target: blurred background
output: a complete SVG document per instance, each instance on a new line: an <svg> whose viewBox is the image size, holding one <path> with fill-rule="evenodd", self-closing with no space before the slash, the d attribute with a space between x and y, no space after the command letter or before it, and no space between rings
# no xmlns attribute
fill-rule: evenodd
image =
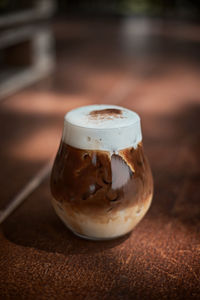
<svg viewBox="0 0 200 300"><path fill-rule="evenodd" d="M145 143L154 173L165 178L165 170L180 172L193 172L197 165L197 147L200 94L200 1L178 0L164 1L156 0L66 1L62 0L22 1L0 0L0 7L0 126L1 145L0 158L2 171L0 176L1 192L1 209L14 197L49 159L55 156L61 136L64 115L68 110L78 106L96 103L107 103L121 105L134 110L141 115ZM161 165L158 158L166 157ZM11 189L8 177L12 183ZM191 167L185 169L186 164Z"/></svg>
<svg viewBox="0 0 200 300"><path fill-rule="evenodd" d="M0 211L4 209L29 183L33 184L26 192L26 197L33 191L32 198L11 217L4 224L3 228L6 238L17 244L44 250L53 249L58 252L65 253L65 244L60 244L59 238L71 240L73 250L73 240L56 219L46 235L46 229L55 217L49 202L50 196L48 179L39 188L38 186L50 172L48 163L56 154L61 137L64 115L68 110L80 106L98 103L116 104L135 110L141 116L145 149L150 161L154 175L155 193L150 211L133 235L139 233L132 246L137 254L136 243L142 253L148 253L148 242L143 242L146 236L150 236L155 249L160 247L163 254L159 261L158 266L162 265L165 272L158 268L151 272L157 274L153 278L158 284L156 289L152 289L152 294L159 290L162 295L171 289L178 295L180 290L187 294L197 289L197 280L192 277L195 271L199 273L198 262L192 259L199 254L199 231L200 209L199 205L200 183L200 135L199 131L200 109L200 2L196 0L109 0L76 0L43 0L39 1L7 0L0 0L0 136L1 140L0 155L1 170L0 175ZM192 249L193 253L187 252L180 254L177 250L176 240L180 242L182 249ZM168 271L182 279L179 287L173 275L168 282L166 278ZM166 262L167 252L181 267L177 270L172 260ZM141 279L148 275L148 256L146 273L142 272ZM57 225L60 231L60 237L54 229ZM184 261L188 261L188 266L181 268ZM144 290L149 288L144 279ZM164 247L166 239L170 249ZM140 286L140 279L134 281Z"/></svg>

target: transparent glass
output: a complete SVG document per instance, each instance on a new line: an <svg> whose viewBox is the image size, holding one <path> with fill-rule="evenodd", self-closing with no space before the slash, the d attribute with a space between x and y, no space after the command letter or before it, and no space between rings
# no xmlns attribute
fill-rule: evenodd
<svg viewBox="0 0 200 300"><path fill-rule="evenodd" d="M87 239L100 240L110 239L119 237L128 233L136 226L146 213L151 203L153 192L153 183L152 176L149 164L143 150L143 146L140 142L136 149L132 148L126 148L111 156L110 152L104 151L85 150L72 147L61 141L61 143L52 169L51 180L52 203L57 214L70 230L77 235Z"/></svg>

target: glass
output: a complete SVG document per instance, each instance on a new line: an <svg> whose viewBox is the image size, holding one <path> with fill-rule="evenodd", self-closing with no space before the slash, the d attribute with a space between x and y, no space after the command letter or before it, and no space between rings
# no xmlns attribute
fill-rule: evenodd
<svg viewBox="0 0 200 300"><path fill-rule="evenodd" d="M116 238L128 233L136 226L146 213L151 203L153 192L153 183L152 176L149 164L143 150L142 141L138 142L136 147L131 146L114 152L103 150L83 149L72 146L66 143L66 134L64 129L63 136L54 164L51 176L51 181L52 203L57 214L70 230L77 235L88 239L101 240ZM120 144L120 136L117 143ZM63 126L68 128L69 124Z"/></svg>

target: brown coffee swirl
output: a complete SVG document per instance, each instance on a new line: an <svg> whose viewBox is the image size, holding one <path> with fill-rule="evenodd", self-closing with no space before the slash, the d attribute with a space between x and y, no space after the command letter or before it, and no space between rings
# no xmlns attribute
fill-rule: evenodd
<svg viewBox="0 0 200 300"><path fill-rule="evenodd" d="M77 212L83 212L89 214L103 214L107 211L117 211L137 204L141 207L152 192L152 177L147 160L143 152L143 148L141 142L136 149L130 148L119 151L119 153L111 156L109 152L77 149L62 142L60 146L54 165L51 178L51 189L53 197L62 204L67 203Z"/></svg>

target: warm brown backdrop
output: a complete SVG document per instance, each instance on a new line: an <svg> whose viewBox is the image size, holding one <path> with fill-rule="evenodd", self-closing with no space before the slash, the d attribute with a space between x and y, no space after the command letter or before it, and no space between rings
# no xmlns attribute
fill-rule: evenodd
<svg viewBox="0 0 200 300"><path fill-rule="evenodd" d="M151 163L155 185L155 193L150 211L129 237L107 242L92 242L79 239L70 233L56 216L50 204L49 178L30 195L25 203L0 226L0 299L166 299L200 299L200 207L199 203L200 187L200 135L199 131L200 107L200 26L163 21L151 21L143 19L127 19L123 21L61 21L54 24L57 52L57 67L52 75L35 85L6 99L0 103L0 134L1 138L0 157L1 164L0 183L1 191L0 208L4 207L39 169L56 153L61 135L63 116L69 109L82 105L97 103L109 103L121 105L134 110L141 114L145 149Z"/></svg>

